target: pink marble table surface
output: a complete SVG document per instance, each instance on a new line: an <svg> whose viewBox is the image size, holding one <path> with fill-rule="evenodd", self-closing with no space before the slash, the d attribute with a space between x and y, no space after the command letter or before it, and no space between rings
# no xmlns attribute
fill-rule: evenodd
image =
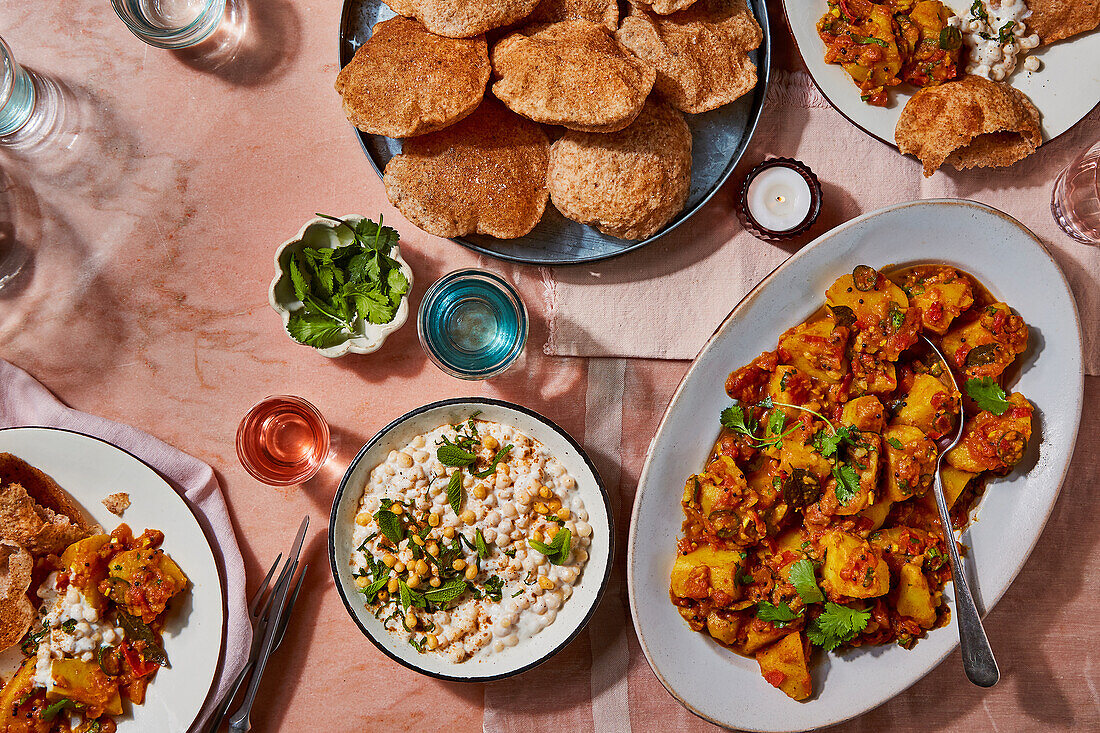
<svg viewBox="0 0 1100 733"><path fill-rule="evenodd" d="M246 22L236 44L194 54L150 49L131 36L103 0L5 0L0 6L0 32L21 61L52 84L63 105L53 134L31 150L0 152L0 226L32 255L30 269L0 293L0 355L32 373L69 404L142 429L213 465L225 492L252 584L288 542L303 513L324 528L338 477L361 444L394 417L429 400L480 393L524 403L557 421L592 450L616 497L620 537L625 538L631 500L648 440L686 365L682 362L556 359L540 353L546 330L542 278L550 273L504 265L418 231L396 212L344 119L334 85L340 0L235 0ZM584 635L540 670L497 685L454 685L422 677L386 659L357 631L339 601L329 573L323 531L312 531L303 555L311 568L290 632L265 678L252 723L259 731L344 730L697 730L705 727L665 694L640 655L624 607L621 558L599 634ZM411 322L372 355L329 361L289 341L266 302L272 251L315 212L382 214L402 234L402 252L414 270L413 306L436 277L460 266L485 265L517 282L532 314L531 346L517 368L490 383L469 384L445 376L422 355ZM1084 422L1073 469L1038 549L987 624L1005 679L990 692L966 685L956 655L908 692L843 728L847 730L1100 730L1097 588L1100 575L1095 485L1100 481L1100 379L1088 379ZM256 483L241 468L233 451L236 424L252 403L272 393L298 393L318 406L332 425L336 454L318 477L299 487L278 490ZM778 65L795 65L777 6ZM610 653L620 666L593 668ZM709 206L728 216L722 196Z"/></svg>

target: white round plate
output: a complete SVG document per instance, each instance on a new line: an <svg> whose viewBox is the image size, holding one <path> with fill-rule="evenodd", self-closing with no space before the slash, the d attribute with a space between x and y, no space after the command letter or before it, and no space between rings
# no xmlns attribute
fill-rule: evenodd
<svg viewBox="0 0 1100 733"><path fill-rule="evenodd" d="M182 732L193 722L207 697L221 652L223 624L223 594L216 563L205 535L184 500L154 470L130 454L102 440L66 430L37 427L0 429L0 451L14 454L52 477L85 511L108 532L124 522L138 535L147 528L160 529L165 535L163 547L192 581L181 602L174 601L162 639L172 667L159 669L142 705L126 705L130 712L116 718L119 733ZM100 501L111 493L128 492L132 503L121 518L109 513Z"/></svg>
<svg viewBox="0 0 1100 733"><path fill-rule="evenodd" d="M464 398L435 402L408 412L381 430L360 451L347 470L334 499L329 528L329 556L334 579L344 605L363 633L387 656L409 668L436 678L456 681L483 682L504 678L532 669L563 649L586 626L606 588L614 555L614 526L607 492L596 470L582 448L561 428L532 410L507 402L485 398ZM546 446L574 478L593 530L588 560L570 598L565 601L554 622L527 641L490 656L457 663L438 653L422 654L384 628L362 601L350 570L354 518L371 470L383 461L390 451L404 447L412 438L446 424L460 423L479 411L478 419L510 425Z"/></svg>
<svg viewBox="0 0 1100 733"><path fill-rule="evenodd" d="M827 286L856 266L942 262L972 273L997 296L1016 309L1030 327L1031 342L1013 389L1024 393L1036 407L1036 433L1020 466L1008 477L991 481L972 524L962 540L970 549L965 561L978 606L991 610L1019 572L1040 535L1068 469L1080 419L1083 392L1082 341L1076 305L1063 275L1034 235L1008 216L982 204L957 200L934 200L897 205L862 216L823 235L782 264L740 302L704 347L679 386L650 445L634 505L628 545L627 570L631 612L646 658L666 688L692 712L721 725L751 731L799 731L834 724L872 709L909 687L941 662L959 643L953 613L951 625L931 631L909 651L895 645L864 648L840 655L815 652L812 672L815 694L805 702L794 701L762 679L756 661L736 655L686 625L669 599L669 580L683 519L680 503L684 481L702 468L718 434L720 409L731 403L723 388L729 371L774 348L780 334L820 309ZM962 669L944 669L964 684ZM944 595L953 606L952 585Z"/></svg>
<svg viewBox="0 0 1100 733"><path fill-rule="evenodd" d="M1028 72L1020 65L1009 79L1010 83L1029 97L1042 114L1042 129L1046 142L1057 137L1086 116L1100 101L1100 64L1095 63L1100 56L1100 31L1094 31L1048 46L1038 48L1032 52L1043 64L1038 72ZM783 0L786 16L798 48L812 78L822 93L839 112L865 131L894 146L894 131L901 111L917 88L905 84L890 92L891 100L889 107L875 107L861 101L858 88L841 66L824 62L824 45L817 33L816 24L828 9L827 0ZM971 0L943 0L960 17L967 17Z"/></svg>

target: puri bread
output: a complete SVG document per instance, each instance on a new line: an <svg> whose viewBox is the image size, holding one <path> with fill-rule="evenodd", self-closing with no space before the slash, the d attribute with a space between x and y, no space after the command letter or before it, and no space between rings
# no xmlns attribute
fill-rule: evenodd
<svg viewBox="0 0 1100 733"><path fill-rule="evenodd" d="M683 209L689 193L691 176L691 134L682 114L664 102L650 100L630 126L616 133L602 134L569 131L551 147L548 181L552 203L565 216L581 223L595 225L602 233L625 239L643 239L656 233Z"/></svg>
<svg viewBox="0 0 1100 733"><path fill-rule="evenodd" d="M48 475L14 455L9 453L0 453L0 486L18 483L34 503L53 514L65 516L72 524L89 534L99 529L98 525L88 519L76 501Z"/></svg>
<svg viewBox="0 0 1100 733"><path fill-rule="evenodd" d="M538 223L545 209L547 198L546 176L549 153L549 140L538 125L511 112L492 99L486 98L476 111L458 123L441 131L404 140L402 153L389 160L383 178L389 200L415 225L437 236L452 237L475 233L506 239L524 236Z"/></svg>
<svg viewBox="0 0 1100 733"><path fill-rule="evenodd" d="M762 31L744 0L699 0L686 9L669 15L657 15L638 5L632 5L630 15L625 18L616 34L617 39L642 59L656 68L655 89L674 106L684 112L702 113L734 101L755 87L757 80L756 66L748 59L748 52L759 47L762 40Z"/></svg>
<svg viewBox="0 0 1100 733"><path fill-rule="evenodd" d="M526 20L528 24L553 23L568 20L585 20L602 25L612 32L619 27L619 10L617 0L541 0L536 8Z"/></svg>
<svg viewBox="0 0 1100 733"><path fill-rule="evenodd" d="M922 161L926 178L947 161L959 170L977 167L1001 167L1010 165L1033 153L1042 142L1039 112L1023 93L1008 85L991 81L979 76L967 76L960 80L920 90L907 103L896 126L895 137L900 152L914 155Z"/></svg>
<svg viewBox="0 0 1100 733"><path fill-rule="evenodd" d="M606 28L586 20L570 20L543 26L533 26L504 38L491 51L494 79L492 93L513 111L538 122L561 125L573 130L596 132L609 132L623 129L637 116L652 88L656 75L655 70L620 44Z"/></svg>
<svg viewBox="0 0 1100 733"><path fill-rule="evenodd" d="M1027 5L1031 12L1025 21L1028 29L1038 35L1043 46L1095 29L1100 23L1100 0L1028 0Z"/></svg>
<svg viewBox="0 0 1100 733"><path fill-rule="evenodd" d="M346 116L359 130L393 138L402 138L433 132L455 123L474 111L481 102L490 74L487 44L483 36L466 39L447 38L430 33L420 22L398 16L375 25L371 38L358 49L353 58L339 73L335 86L342 98Z"/></svg>
<svg viewBox="0 0 1100 733"><path fill-rule="evenodd" d="M636 1L648 6L657 14L668 15L685 9L694 4L697 0L638 0Z"/></svg>
<svg viewBox="0 0 1100 733"><path fill-rule="evenodd" d="M483 34L490 30L515 23L529 15L538 4L540 0L384 0L396 14L417 19L432 33L453 38L468 38Z"/></svg>

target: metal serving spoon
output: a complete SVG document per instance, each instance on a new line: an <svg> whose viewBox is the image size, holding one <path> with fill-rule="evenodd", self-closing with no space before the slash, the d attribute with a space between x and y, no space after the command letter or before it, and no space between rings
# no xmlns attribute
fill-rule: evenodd
<svg viewBox="0 0 1100 733"><path fill-rule="evenodd" d="M962 437L965 420L965 411L960 399L958 427L952 440L943 446L946 436L936 442L940 450L935 468L934 492L950 560L955 588L956 610L964 671L971 682L982 687L991 687L999 681L1000 673L967 580L954 538L953 526L944 492L940 469L946 453L957 445ZM922 335L921 339L942 362L956 392L962 395L953 373L944 355L928 338Z"/></svg>

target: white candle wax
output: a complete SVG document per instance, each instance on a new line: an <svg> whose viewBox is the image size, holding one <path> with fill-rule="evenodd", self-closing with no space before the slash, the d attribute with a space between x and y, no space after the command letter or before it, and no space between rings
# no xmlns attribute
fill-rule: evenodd
<svg viewBox="0 0 1100 733"><path fill-rule="evenodd" d="M810 211L812 195L809 185L800 173L786 166L773 166L760 172L749 184L747 198L747 207L752 217L760 226L772 231L781 232L794 229L806 219Z"/></svg>

